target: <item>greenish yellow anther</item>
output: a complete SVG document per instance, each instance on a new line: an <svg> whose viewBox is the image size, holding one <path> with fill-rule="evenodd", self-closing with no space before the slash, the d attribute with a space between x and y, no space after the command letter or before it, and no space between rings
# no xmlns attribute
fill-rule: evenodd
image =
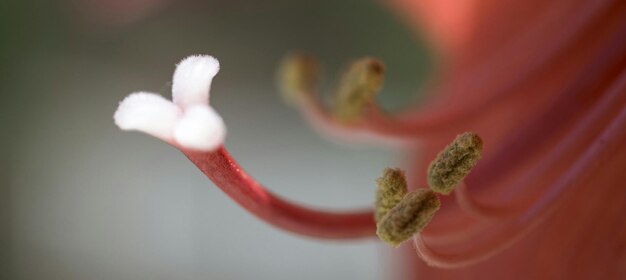
<svg viewBox="0 0 626 280"><path fill-rule="evenodd" d="M376 180L377 186L375 208L375 218L377 222L381 221L385 214L400 202L407 193L407 184L404 172L400 169L387 168L383 171L383 175Z"/></svg>
<svg viewBox="0 0 626 280"><path fill-rule="evenodd" d="M312 56L301 53L291 53L284 57L279 68L277 78L279 86L283 94L285 101L290 104L299 104L304 97L303 94L310 94L315 91L317 83L319 79L319 65L316 59Z"/></svg>
<svg viewBox="0 0 626 280"><path fill-rule="evenodd" d="M340 84L334 99L333 107L334 114L337 119L344 122L353 122L359 120L363 115L364 109L374 101L375 94L379 91L382 86L384 77L384 66L382 62L373 58L363 58L353 63L343 77Z"/></svg>
<svg viewBox="0 0 626 280"><path fill-rule="evenodd" d="M414 235L420 232L430 221L440 207L441 203L436 194L431 189L420 189L409 193L378 222L377 227L377 234L380 239L392 246L397 247L403 242L409 239Z"/></svg>
<svg viewBox="0 0 626 280"><path fill-rule="evenodd" d="M467 132L457 136L455 140L441 151L436 158L430 165L428 169L428 183L433 191L446 195L451 193L454 189L470 172L480 158L482 149L482 141L480 137L474 133Z"/></svg>

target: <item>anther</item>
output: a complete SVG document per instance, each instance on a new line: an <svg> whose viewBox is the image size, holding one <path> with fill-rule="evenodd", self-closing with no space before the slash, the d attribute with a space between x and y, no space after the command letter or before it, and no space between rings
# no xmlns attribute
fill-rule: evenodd
<svg viewBox="0 0 626 280"><path fill-rule="evenodd" d="M441 204L439 199L433 191L428 189L420 189L409 193L394 207L384 216L377 226L377 234L380 239L392 246L397 247L403 242L409 239L414 235L418 233L429 223L433 216L440 207Z"/></svg>
<svg viewBox="0 0 626 280"><path fill-rule="evenodd" d="M313 56L300 53L293 53L285 56L282 61L278 71L278 83L284 98L289 104L299 104L302 100L304 94L309 94L315 91L317 83L319 79L319 66L317 61Z"/></svg>
<svg viewBox="0 0 626 280"><path fill-rule="evenodd" d="M353 122L360 119L364 113L364 109L373 102L375 94L379 91L382 86L384 74L384 66L382 62L373 58L363 58L353 63L342 78L340 85L335 96L334 105L334 114L340 120L346 122Z"/></svg>
<svg viewBox="0 0 626 280"><path fill-rule="evenodd" d="M404 172L400 169L387 168L383 171L383 175L376 180L377 186L375 208L375 218L377 222L381 221L388 211L398 204L407 193L407 184Z"/></svg>
<svg viewBox="0 0 626 280"><path fill-rule="evenodd" d="M482 149L482 140L477 134L469 132L456 136L456 139L437 155L436 159L431 163L428 169L428 183L433 191L446 195L451 193L454 189L470 172L480 158Z"/></svg>

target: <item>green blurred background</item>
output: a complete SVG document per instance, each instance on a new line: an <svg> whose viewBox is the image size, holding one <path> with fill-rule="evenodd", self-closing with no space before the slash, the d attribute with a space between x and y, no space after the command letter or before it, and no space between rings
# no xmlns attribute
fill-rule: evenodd
<svg viewBox="0 0 626 280"><path fill-rule="evenodd" d="M225 144L245 169L276 193L307 205L340 209L367 206L373 202L374 181L384 166L401 164L402 150L332 142L310 130L297 112L283 105L274 85L275 68L282 55L293 49L306 50L320 58L325 68L324 90L331 92L344 66L352 60L366 55L381 58L387 65L386 85L380 95L381 104L392 111L414 101L431 71L432 59L418 34L403 23L385 3L357 0L335 1L227 1L107 0L10 1L0 3L0 90L2 94L2 158L0 176L0 279L391 279L394 271L386 266L390 253L374 239L342 243L309 239L282 232L255 219L235 205L177 151L155 139L138 133L120 132L111 119L118 102L131 91L146 90L170 96L171 76L176 62L190 54L212 54L220 60L223 69L214 80L211 103L224 118L230 131Z"/></svg>

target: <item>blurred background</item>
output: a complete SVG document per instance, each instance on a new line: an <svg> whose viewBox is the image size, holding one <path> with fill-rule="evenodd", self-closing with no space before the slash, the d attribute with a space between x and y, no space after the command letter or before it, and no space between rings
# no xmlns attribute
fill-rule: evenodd
<svg viewBox="0 0 626 280"><path fill-rule="evenodd" d="M171 77L175 63L189 54L212 54L220 60L222 67L212 86L211 103L223 117L230 131L225 144L244 168L275 193L304 204L335 209L366 207L373 203L374 181L384 167L401 165L403 152L394 149L332 142L311 130L295 111L285 106L275 88L275 69L282 56L290 50L306 50L320 58L325 68L323 89L330 93L343 69L351 60L367 55L381 58L387 65L387 82L379 97L384 107L396 110L416 99L434 63L418 33L405 26L382 2L358 0L274 1L63 0L57 1L6 1L0 3L0 91L2 95L0 184L0 279L390 279L393 272L388 266L390 252L375 239L346 242L321 241L293 235L263 224L234 204L195 168L181 153L154 138L138 133L121 132L113 125L112 116L118 102L131 91L148 90L170 97Z"/></svg>

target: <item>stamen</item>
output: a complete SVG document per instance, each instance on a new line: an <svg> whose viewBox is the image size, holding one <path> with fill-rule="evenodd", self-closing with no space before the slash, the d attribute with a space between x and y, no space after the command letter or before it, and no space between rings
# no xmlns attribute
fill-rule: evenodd
<svg viewBox="0 0 626 280"><path fill-rule="evenodd" d="M384 66L381 61L373 58L363 58L353 63L348 71L344 75L342 79L334 101L334 113L335 117L344 122L353 122L358 120L363 116L365 108L373 102L374 96L382 86L384 75Z"/></svg>
<svg viewBox="0 0 626 280"><path fill-rule="evenodd" d="M407 193L407 184L404 172L400 169L387 168L383 171L383 175L377 179L377 187L375 207L375 218L377 222L380 222L387 212L397 205Z"/></svg>
<svg viewBox="0 0 626 280"><path fill-rule="evenodd" d="M286 56L283 59L279 68L277 77L280 88L284 98L287 103L294 105L302 103L304 94L311 94L315 91L317 83L319 79L319 66L317 60L311 55L300 53L293 53Z"/></svg>
<svg viewBox="0 0 626 280"><path fill-rule="evenodd" d="M433 191L428 189L421 189L416 191L408 193L396 206L389 211L377 225L377 234L379 238L392 246L397 247L403 242L409 239L424 228L430 221L435 213L440 207L441 204L439 199Z"/></svg>
<svg viewBox="0 0 626 280"><path fill-rule="evenodd" d="M578 141L583 134L599 135L594 137L590 146L583 151L570 166L566 167L567 172L559 176L557 182L549 182L552 186L547 192L542 194L541 198L530 207L526 206L523 211L507 219L507 223L500 222L489 230L497 232L493 237L462 252L443 254L431 249L419 235L414 239L418 254L430 265L442 268L456 268L471 265L494 256L503 251L544 222L559 205L559 198L567 197L575 189L588 184L594 174L605 165L610 166L615 164L612 160L619 159L617 151L626 136L624 128L626 124L626 109L618 105L624 104L611 98L619 97L624 88L624 78L617 88L613 89L610 96L603 100L602 107L597 108L586 118L580 122L575 131L566 137L566 142L560 143L559 150L547 157L553 158L557 155L567 154ZM597 126L607 120L610 115L612 119L602 132L586 133L588 128ZM543 167L559 164L551 160L542 163ZM538 173L529 177L542 177ZM620 113L614 112L621 108ZM521 186L528 185L526 181Z"/></svg>
<svg viewBox="0 0 626 280"><path fill-rule="evenodd" d="M320 68L316 59L312 56L300 53L292 53L284 57L277 72L277 84L285 101L300 110L305 120L315 129L321 134L329 137L333 140L347 141L356 141L389 145L394 146L404 146L408 145L408 139L404 139L393 137L386 137L385 135L376 133L370 133L367 128L366 124L368 120L364 122L352 122L348 123L341 120L336 116L334 111L328 108L325 103L321 99L316 85L319 76ZM373 112L376 108L372 106L367 113ZM410 146L414 143L413 139L410 139Z"/></svg>
<svg viewBox="0 0 626 280"><path fill-rule="evenodd" d="M456 268L471 265L497 255L531 232L536 227L545 222L552 212L556 210L559 204L556 198L567 196L567 192L585 185L593 178L592 174L602 167L598 162L608 163L619 158L616 154L626 135L624 128L626 124L626 109L622 109L619 115L615 117L599 136L595 137L593 144L577 160L565 175L560 177L554 188L532 207L508 220L508 223L499 223L493 230L497 231L496 235L464 252L456 252L452 254L442 254L430 248L421 237L417 236L414 240L417 252L429 265L442 268Z"/></svg>
<svg viewBox="0 0 626 280"><path fill-rule="evenodd" d="M428 169L428 183L433 191L446 195L451 193L454 189L470 172L480 158L482 149L482 141L480 137L474 133L467 132L457 136L455 140L442 151L430 165Z"/></svg>

